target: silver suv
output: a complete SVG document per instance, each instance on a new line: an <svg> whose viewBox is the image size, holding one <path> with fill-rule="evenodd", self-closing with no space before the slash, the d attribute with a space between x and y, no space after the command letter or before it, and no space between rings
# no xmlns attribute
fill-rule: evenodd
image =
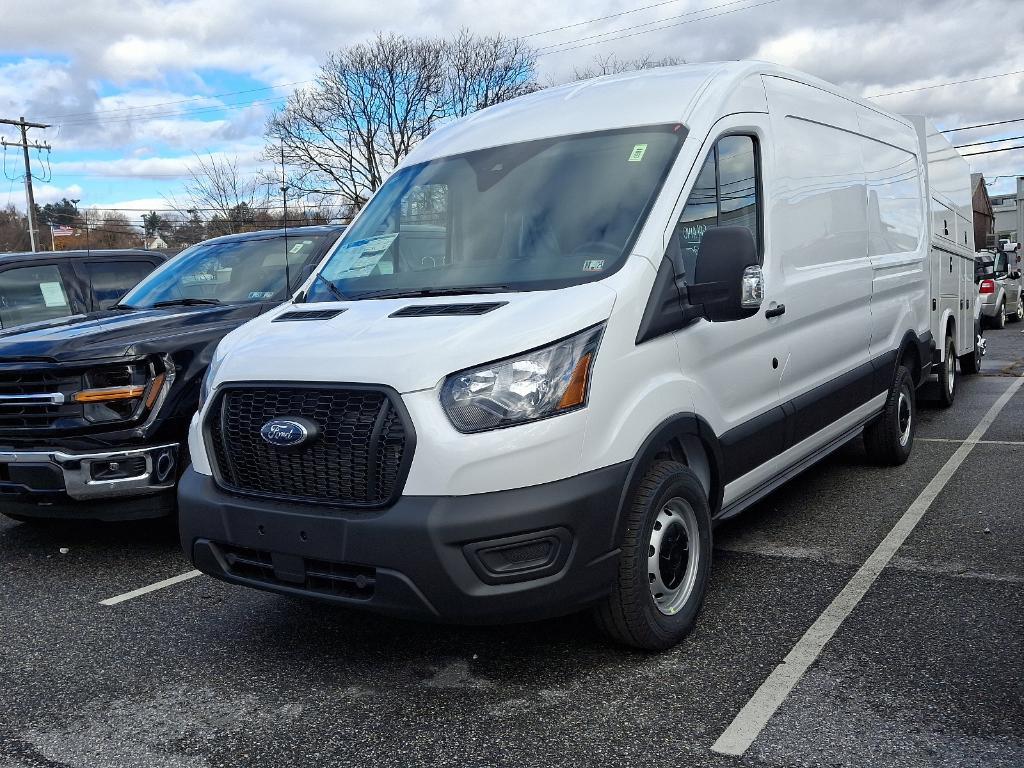
<svg viewBox="0 0 1024 768"><path fill-rule="evenodd" d="M991 252L986 251L978 252L975 259L976 277L979 288L979 300L982 322L992 328L1003 329L1007 320L1018 321L1024 317L1024 301L1020 251L1018 245L1015 250Z"/></svg>

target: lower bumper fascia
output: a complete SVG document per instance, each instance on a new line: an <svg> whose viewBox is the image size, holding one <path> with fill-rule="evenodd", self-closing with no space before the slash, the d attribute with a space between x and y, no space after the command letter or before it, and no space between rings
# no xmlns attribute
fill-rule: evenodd
<svg viewBox="0 0 1024 768"><path fill-rule="evenodd" d="M285 594L298 595L404 617L464 623L501 623L564 615L586 607L607 595L618 569L618 549L608 550L629 463L534 487L458 497L404 496L384 511L361 513L232 495L218 488L212 478L187 469L178 489L179 525L183 547L198 569L224 581Z"/></svg>

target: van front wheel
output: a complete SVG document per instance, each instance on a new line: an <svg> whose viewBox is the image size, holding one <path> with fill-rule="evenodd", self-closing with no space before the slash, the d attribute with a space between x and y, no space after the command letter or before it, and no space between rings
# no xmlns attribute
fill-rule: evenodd
<svg viewBox="0 0 1024 768"><path fill-rule="evenodd" d="M657 461L647 472L632 498L626 521L626 529L620 555L618 576L611 593L595 610L596 620L603 630L616 641L642 650L662 650L674 646L691 631L703 600L710 571L712 550L710 512L706 494L696 475L685 465L672 461Z"/></svg>
<svg viewBox="0 0 1024 768"><path fill-rule="evenodd" d="M900 365L880 417L864 429L864 443L869 460L881 465L900 465L906 462L910 454L916 429L917 418L915 389L913 379L909 371Z"/></svg>

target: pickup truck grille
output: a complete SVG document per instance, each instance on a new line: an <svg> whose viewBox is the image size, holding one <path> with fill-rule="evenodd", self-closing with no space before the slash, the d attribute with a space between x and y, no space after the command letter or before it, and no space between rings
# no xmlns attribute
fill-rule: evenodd
<svg viewBox="0 0 1024 768"><path fill-rule="evenodd" d="M0 371L0 433L11 431L15 432L81 426L83 417L81 404L70 401L71 395L83 388L82 370L16 370ZM45 396L59 394L64 396L64 403L45 402Z"/></svg>
<svg viewBox="0 0 1024 768"><path fill-rule="evenodd" d="M219 392L207 415L206 432L218 483L227 490L250 495L352 507L381 507L391 502L400 492L411 456L410 430L396 396L378 388L286 385L280 386L231 386ZM269 444L261 437L261 427L273 418L304 418L316 424L320 434L307 444L283 448Z"/></svg>

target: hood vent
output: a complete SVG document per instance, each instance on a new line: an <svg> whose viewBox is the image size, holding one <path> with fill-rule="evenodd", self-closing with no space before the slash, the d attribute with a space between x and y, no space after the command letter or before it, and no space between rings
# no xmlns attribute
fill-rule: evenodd
<svg viewBox="0 0 1024 768"><path fill-rule="evenodd" d="M276 318L271 322L310 321L316 321L332 319L346 311L345 307L336 309L312 310L295 310L286 312Z"/></svg>
<svg viewBox="0 0 1024 768"><path fill-rule="evenodd" d="M426 305L412 305L404 307L392 313L389 317L420 317L443 316L465 316L482 315L504 306L508 302L488 302L484 303L430 304Z"/></svg>

